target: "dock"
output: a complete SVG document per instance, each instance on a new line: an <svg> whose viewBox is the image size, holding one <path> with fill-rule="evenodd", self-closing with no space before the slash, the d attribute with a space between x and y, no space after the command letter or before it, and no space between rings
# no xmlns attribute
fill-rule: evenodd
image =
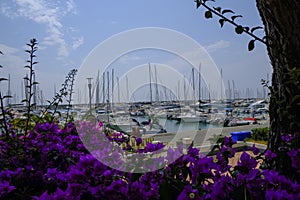
<svg viewBox="0 0 300 200"><path fill-rule="evenodd" d="M191 138L193 142L193 146L199 148L210 148L216 141L219 135L220 136L231 136L231 132L251 131L252 129L257 128L261 128L266 127L269 125L267 124L254 124L252 125L247 125L230 127L214 128L205 129L201 130L189 131L179 131L175 133L163 133L152 135L148 135L145 137L154 137L154 141L159 141L171 145L169 146L175 147L178 141L182 141L183 138Z"/></svg>

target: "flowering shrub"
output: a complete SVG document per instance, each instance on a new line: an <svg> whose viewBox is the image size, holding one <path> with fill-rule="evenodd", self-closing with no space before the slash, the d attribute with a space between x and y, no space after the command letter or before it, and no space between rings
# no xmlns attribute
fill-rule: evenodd
<svg viewBox="0 0 300 200"><path fill-rule="evenodd" d="M243 151L237 164L233 167L229 164L230 159L235 156L235 150L231 147L234 143L231 138L225 137L220 149L216 155L210 157L202 155L196 148L187 148L187 153L183 154L183 147L165 149L162 143L153 144L149 143L142 147L142 138L134 138L135 144L130 144L131 138L120 133L103 134L102 124L96 125L86 122L79 122L78 124L70 123L60 129L56 123L48 123L38 124L28 135L20 137L12 132L8 138L1 134L0 147L0 199L117 199L234 199L300 199L300 149L286 149L286 153L290 158L292 169L293 177L288 177L275 171L267 169L268 163L276 158L276 153L269 151L264 155L254 146L248 151ZM154 159L150 162L139 164L140 168L154 170L144 173L135 173L136 166L144 159ZM133 171L118 170L124 169L126 158L130 161ZM258 162L263 158L267 159L265 163ZM133 153L138 155L134 158L130 157ZM148 156L152 152L157 152L157 154ZM290 137L285 140L290 143ZM105 163L112 163L114 167ZM137 145L137 149L131 147Z"/></svg>

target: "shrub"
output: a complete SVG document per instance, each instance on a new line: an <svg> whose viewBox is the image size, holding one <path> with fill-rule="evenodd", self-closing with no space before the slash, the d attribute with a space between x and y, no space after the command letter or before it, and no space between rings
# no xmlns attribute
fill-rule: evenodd
<svg viewBox="0 0 300 200"><path fill-rule="evenodd" d="M258 128L252 129L252 139L256 141L266 141L267 143L269 135L270 131L270 128L268 127L264 127L266 128Z"/></svg>

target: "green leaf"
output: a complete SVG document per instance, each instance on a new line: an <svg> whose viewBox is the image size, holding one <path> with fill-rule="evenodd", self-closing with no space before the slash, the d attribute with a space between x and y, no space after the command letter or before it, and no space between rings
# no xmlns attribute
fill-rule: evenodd
<svg viewBox="0 0 300 200"><path fill-rule="evenodd" d="M9 79L5 78L0 78L0 81L7 81Z"/></svg>
<svg viewBox="0 0 300 200"><path fill-rule="evenodd" d="M39 83L39 82L33 82L32 85L40 84Z"/></svg>
<svg viewBox="0 0 300 200"><path fill-rule="evenodd" d="M251 29L248 27L244 27L243 26L244 30L249 31Z"/></svg>
<svg viewBox="0 0 300 200"><path fill-rule="evenodd" d="M221 7L214 7L214 10L219 11L217 12L221 13Z"/></svg>
<svg viewBox="0 0 300 200"><path fill-rule="evenodd" d="M238 34L242 34L244 30L242 26L240 25L235 28L235 32Z"/></svg>
<svg viewBox="0 0 300 200"><path fill-rule="evenodd" d="M193 2L196 2L196 8L199 8L201 6L202 2L202 0L196 0Z"/></svg>
<svg viewBox="0 0 300 200"><path fill-rule="evenodd" d="M222 14L229 13L233 13L234 15L234 12L233 11L229 9L226 9L222 11Z"/></svg>
<svg viewBox="0 0 300 200"><path fill-rule="evenodd" d="M254 26L251 30L251 34L252 33L256 30L261 29L263 29L263 27L259 26L255 27Z"/></svg>
<svg viewBox="0 0 300 200"><path fill-rule="evenodd" d="M205 18L210 19L208 18L212 18L212 12L210 11L206 11L205 14Z"/></svg>
<svg viewBox="0 0 300 200"><path fill-rule="evenodd" d="M0 55L1 53L3 55L2 51L0 51Z"/></svg>
<svg viewBox="0 0 300 200"><path fill-rule="evenodd" d="M292 104L299 103L300 101L300 95L296 95L292 98L291 103Z"/></svg>
<svg viewBox="0 0 300 200"><path fill-rule="evenodd" d="M242 15L235 15L231 17L231 18L233 22L236 18L243 17Z"/></svg>
<svg viewBox="0 0 300 200"><path fill-rule="evenodd" d="M256 40L251 40L248 44L248 51L252 51L255 47L255 43L254 45L255 41Z"/></svg>
<svg viewBox="0 0 300 200"><path fill-rule="evenodd" d="M219 22L222 28L224 25L225 19L220 19Z"/></svg>

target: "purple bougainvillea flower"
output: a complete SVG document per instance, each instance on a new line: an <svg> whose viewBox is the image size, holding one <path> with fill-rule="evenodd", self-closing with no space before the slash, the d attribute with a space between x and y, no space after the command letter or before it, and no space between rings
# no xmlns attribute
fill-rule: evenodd
<svg viewBox="0 0 300 200"><path fill-rule="evenodd" d="M138 149L138 153L145 153L158 151L164 148L164 144L160 142L155 144L148 142L150 143L147 143L144 149Z"/></svg>
<svg viewBox="0 0 300 200"><path fill-rule="evenodd" d="M253 145L249 150L253 152L254 155L258 155L260 152L260 151L255 145L254 143Z"/></svg>
<svg viewBox="0 0 300 200"><path fill-rule="evenodd" d="M265 153L265 157L267 160L271 160L275 158L277 156L276 153L272 152L269 148Z"/></svg>
<svg viewBox="0 0 300 200"><path fill-rule="evenodd" d="M104 126L103 122L99 121L101 122L98 122L98 125L100 128Z"/></svg>
<svg viewBox="0 0 300 200"><path fill-rule="evenodd" d="M5 195L10 193L11 192L15 189L16 189L15 186L9 185L11 184L7 181L1 181L0 184L0 198L5 196Z"/></svg>
<svg viewBox="0 0 300 200"><path fill-rule="evenodd" d="M223 146L230 147L232 147L233 144L235 144L237 143L233 141L231 137L229 137L225 136L224 139Z"/></svg>
<svg viewBox="0 0 300 200"><path fill-rule="evenodd" d="M285 190L278 190L270 189L272 190L267 190L266 193L266 199L275 200L288 199L286 200L291 199L295 199L294 196L295 195L290 194Z"/></svg>
<svg viewBox="0 0 300 200"><path fill-rule="evenodd" d="M240 159L239 163L238 161L238 166L244 167L245 168L249 170L256 168L257 164L258 164L256 160L249 155L249 154L244 151L241 156Z"/></svg>
<svg viewBox="0 0 300 200"><path fill-rule="evenodd" d="M291 135L285 134L287 135L282 135L281 138L282 141L286 143L288 143L293 142L291 141L295 138Z"/></svg>
<svg viewBox="0 0 300 200"><path fill-rule="evenodd" d="M293 167L298 171L296 172L300 173L300 149L296 150L294 149L292 150L287 153L290 158L292 163L292 167Z"/></svg>
<svg viewBox="0 0 300 200"><path fill-rule="evenodd" d="M136 141L136 145L140 145L142 142L142 138L136 138L135 141Z"/></svg>
<svg viewBox="0 0 300 200"><path fill-rule="evenodd" d="M232 199L234 190L234 182L232 178L232 177L225 175L226 176L222 176L218 179L215 179L215 183L213 184L213 188L211 194L210 193L211 199Z"/></svg>
<svg viewBox="0 0 300 200"><path fill-rule="evenodd" d="M177 199L180 200L199 200L202 198L199 195L198 190L196 189L194 189L189 185L185 186L184 188L179 195Z"/></svg>

